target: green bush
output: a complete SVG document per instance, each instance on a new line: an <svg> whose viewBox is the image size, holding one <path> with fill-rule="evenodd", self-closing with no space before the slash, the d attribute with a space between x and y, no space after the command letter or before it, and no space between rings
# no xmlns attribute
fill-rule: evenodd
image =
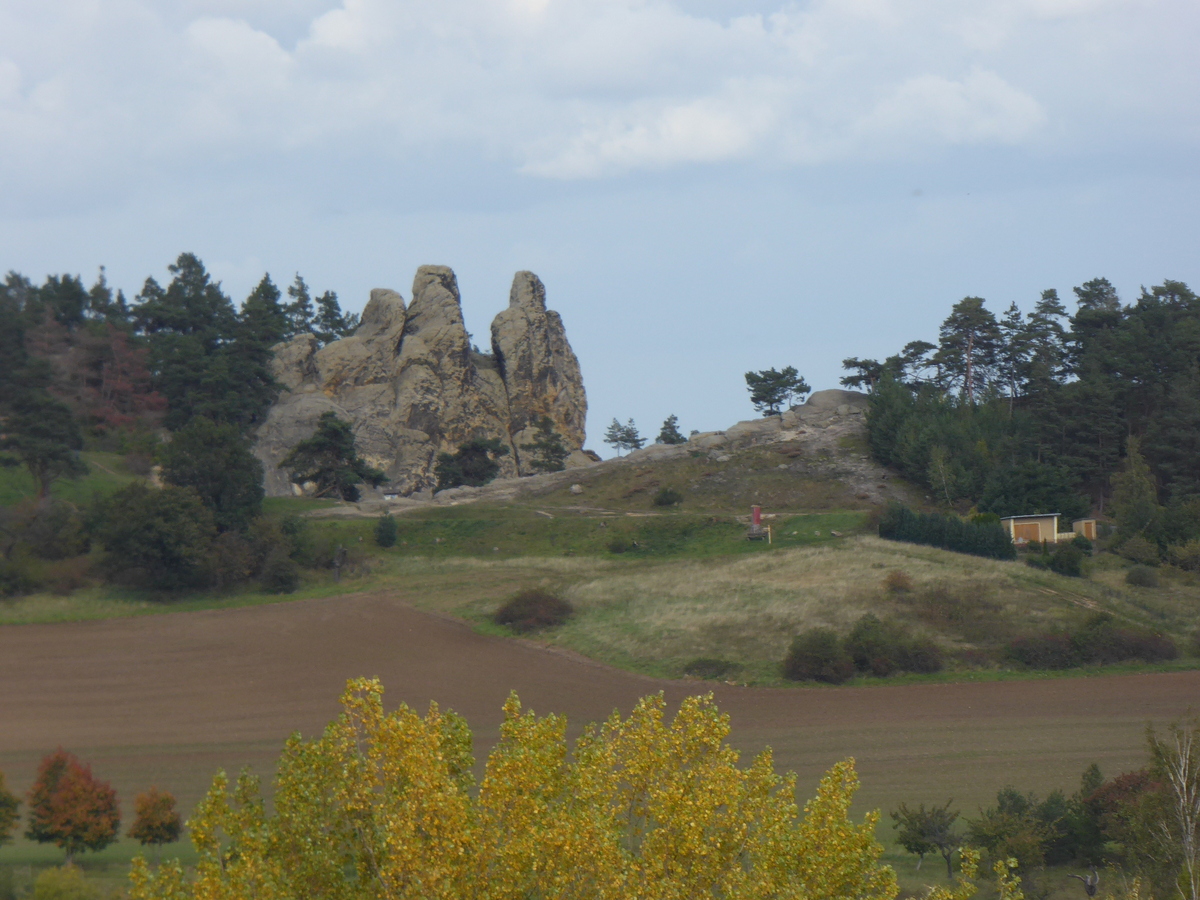
<svg viewBox="0 0 1200 900"><path fill-rule="evenodd" d="M881 621L875 614L867 613L858 621L844 641L844 649L852 658L857 670L884 677L897 671L907 671L926 674L939 671L943 666L942 654L937 645L927 639L916 638L906 629L898 623Z"/></svg>
<svg viewBox="0 0 1200 900"><path fill-rule="evenodd" d="M1126 583L1132 586L1147 588L1158 588L1160 584L1157 572L1151 567L1143 565L1135 565L1126 572L1125 579Z"/></svg>
<svg viewBox="0 0 1200 900"><path fill-rule="evenodd" d="M740 668L738 664L717 658L701 657L689 661L683 668L683 674L688 676L706 679L724 679Z"/></svg>
<svg viewBox="0 0 1200 900"><path fill-rule="evenodd" d="M1170 547L1170 560L1173 564L1184 570L1194 572L1200 572L1200 539L1193 539L1183 544Z"/></svg>
<svg viewBox="0 0 1200 900"><path fill-rule="evenodd" d="M495 613L493 619L496 624L506 626L519 633L526 633L563 625L573 613L573 608L569 602L541 589L533 589L521 592L502 605Z"/></svg>
<svg viewBox="0 0 1200 900"><path fill-rule="evenodd" d="M90 541L83 517L75 505L60 499L48 499L35 507L21 536L22 540L36 556L48 560L61 560L87 553L90 547Z"/></svg>
<svg viewBox="0 0 1200 900"><path fill-rule="evenodd" d="M69 865L61 868L46 869L40 873L34 883L33 900L99 900L101 893L97 887L86 880L79 866Z"/></svg>
<svg viewBox="0 0 1200 900"><path fill-rule="evenodd" d="M966 522L956 517L916 512L894 502L887 507L879 522L879 536L887 539L937 547L957 552L997 559L1016 559L1016 551L1010 536L998 523L984 519L978 523Z"/></svg>
<svg viewBox="0 0 1200 900"><path fill-rule="evenodd" d="M264 560L259 577L262 589L267 593L282 594L291 593L295 591L299 584L300 576L299 568L296 563L283 548L275 548Z"/></svg>
<svg viewBox="0 0 1200 900"><path fill-rule="evenodd" d="M1050 557L1048 565L1049 569L1059 574L1071 577L1082 577L1082 564L1084 557L1083 551L1072 542L1059 545Z"/></svg>
<svg viewBox="0 0 1200 900"><path fill-rule="evenodd" d="M843 683L855 673L854 659L844 649L837 633L833 629L817 627L805 631L795 637L783 664L783 677L795 681L815 680L835 684Z"/></svg>
<svg viewBox="0 0 1200 900"><path fill-rule="evenodd" d="M377 545L383 548L389 548L395 545L398 534L398 526L395 518L389 513L381 516L377 522L374 535L375 541Z"/></svg>
<svg viewBox="0 0 1200 900"><path fill-rule="evenodd" d="M1073 539L1071 543L1081 551L1086 556L1092 556L1094 551L1094 546L1092 541L1084 535L1078 534Z"/></svg>
<svg viewBox="0 0 1200 900"><path fill-rule="evenodd" d="M1157 545L1141 535L1136 535L1122 542L1117 551L1123 557L1133 562L1145 565L1157 566L1161 561L1161 554Z"/></svg>
<svg viewBox="0 0 1200 900"><path fill-rule="evenodd" d="M1178 658L1178 649L1169 637L1141 628L1119 625L1109 613L1098 613L1092 616L1073 632L1059 632L1028 635L1010 642L1006 648L1006 656L1030 668L1041 669L1064 669L1089 664L1102 665L1134 660L1157 662Z"/></svg>
<svg viewBox="0 0 1200 900"><path fill-rule="evenodd" d="M683 501L683 495L678 491L670 487L664 486L658 490L652 501L655 506L666 507L676 505Z"/></svg>
<svg viewBox="0 0 1200 900"><path fill-rule="evenodd" d="M617 554L625 553L631 549L631 545L628 539L618 536L611 539L607 545L607 549L611 552Z"/></svg>

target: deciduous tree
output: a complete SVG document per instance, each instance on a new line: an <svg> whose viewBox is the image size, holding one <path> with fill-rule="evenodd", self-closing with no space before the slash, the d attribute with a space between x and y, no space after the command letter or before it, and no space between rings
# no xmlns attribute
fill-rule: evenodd
<svg viewBox="0 0 1200 900"><path fill-rule="evenodd" d="M164 844L173 843L179 839L182 828L182 818L176 807L176 799L170 792L159 790L155 785L147 791L139 794L134 798L135 820L127 835L137 840L144 846L149 845L154 846L156 850Z"/></svg>
<svg viewBox="0 0 1200 900"><path fill-rule="evenodd" d="M918 855L918 871L925 854L937 851L946 862L948 878L953 876L952 863L953 854L963 845L962 836L954 831L954 825L960 814L958 810L950 811L952 800L948 800L943 806L926 809L922 802L917 809L910 809L903 802L891 815L897 829L897 841L906 851Z"/></svg>
<svg viewBox="0 0 1200 900"><path fill-rule="evenodd" d="M115 792L107 783L94 778L89 766L83 764L73 755L61 749L43 759L27 799L29 820L26 837L40 843L50 842L65 850L67 865L71 863L75 854L87 850L99 851L116 841L119 830L119 809Z"/></svg>
<svg viewBox="0 0 1200 900"><path fill-rule="evenodd" d="M568 897L580 900L633 897L745 900L777 898L892 900L898 892L895 874L878 862L883 849L875 839L877 812L855 824L848 811L858 783L852 759L836 764L826 775L801 816L794 801L795 777L776 775L769 750L742 768L738 753L726 744L730 724L708 697L689 697L669 720L662 694L642 699L627 719L615 714L602 725L588 728L569 753L563 716L536 717L510 695L500 733L477 791L473 787L470 733L461 717L433 706L423 718L405 706L385 713L378 681L356 680L345 692L342 715L315 741L291 738L279 763L272 814L267 813L254 778L244 775L233 789L221 773L189 824L200 859L190 883L176 862L152 872L142 859L133 863L131 900L187 900L204 897L251 897L268 900L296 897L490 898ZM968 900L965 891L938 895L938 900Z"/></svg>

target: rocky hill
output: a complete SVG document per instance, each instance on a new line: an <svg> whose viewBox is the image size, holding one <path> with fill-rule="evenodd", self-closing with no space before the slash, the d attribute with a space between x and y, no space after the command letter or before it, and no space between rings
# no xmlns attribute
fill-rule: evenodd
<svg viewBox="0 0 1200 900"><path fill-rule="evenodd" d="M319 416L329 411L352 423L360 456L389 476L383 493L402 496L429 491L435 483L433 468L437 455L473 438L501 438L511 450L502 460L502 477L522 474L520 445L532 440L534 424L547 415L573 454L568 464L579 465L592 462L582 451L587 405L580 369L558 314L546 308L545 287L533 272L515 274L508 306L491 323L491 353L478 352L465 329L456 277L449 267L422 266L416 274L409 306L395 290L374 289L355 334L321 347L314 335L301 335L274 348L273 375L284 389L257 435L255 453L264 463L267 493L276 497L298 491L278 465L294 445L314 432Z"/></svg>
<svg viewBox="0 0 1200 900"><path fill-rule="evenodd" d="M368 515L472 503L529 503L646 511L656 490L668 486L683 494L683 510L743 511L755 503L777 510L867 509L894 499L918 503L921 496L870 458L866 449L866 394L836 389L816 392L805 403L781 415L739 422L725 430L692 435L687 442L676 445L654 444L620 458L588 463L562 472L525 477L502 477L481 488L463 487L438 492L431 500L427 494L389 500L370 498L356 504L343 504L311 513L319 517Z"/></svg>

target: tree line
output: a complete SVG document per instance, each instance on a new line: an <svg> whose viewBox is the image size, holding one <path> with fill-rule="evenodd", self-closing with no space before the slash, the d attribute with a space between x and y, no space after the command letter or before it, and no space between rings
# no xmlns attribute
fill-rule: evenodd
<svg viewBox="0 0 1200 900"><path fill-rule="evenodd" d="M1014 303L998 318L980 297L967 297L955 304L940 328L936 343L916 339L885 360L847 358L842 385L870 391L869 440L873 457L926 488L932 498L946 506L1005 515L1057 512L1071 519L1109 511L1127 458L1144 463L1153 507L1135 531L1162 549L1200 537L1200 299L1184 283L1172 280L1142 291L1133 303L1123 303L1111 283L1100 277L1075 288L1075 309L1070 313L1055 290L1047 290L1025 314Z"/></svg>
<svg viewBox="0 0 1200 900"><path fill-rule="evenodd" d="M89 765L60 748L42 759L35 779L26 796L27 816L26 838L37 843L51 843L64 851L66 864L70 867L76 855L88 851L98 852L118 840L120 832L120 810L117 795L109 783L97 778ZM127 834L142 844L157 847L178 841L183 823L173 795L154 786L135 797L135 818ZM4 776L0 771L0 846L10 842L19 825L21 800L7 787Z"/></svg>
<svg viewBox="0 0 1200 900"><path fill-rule="evenodd" d="M109 286L103 272L89 289L77 275L49 276L41 286L11 271L0 287L0 466L24 465L34 480L36 498L0 509L0 595L36 588L38 560L63 560L85 553L95 540L108 551L101 565L107 577L157 589L206 586L262 576L278 590L293 585L301 541L262 517L262 465L251 453L251 431L262 422L279 389L270 372L271 346L300 333L313 333L319 343L335 340L355 328L358 317L343 313L332 290L315 299L299 274L284 296L267 274L238 308L193 254L184 253L168 268L172 278L165 286L149 277L132 302ZM165 487L157 492L138 483L80 505L50 497L53 482L87 473L80 451L85 447L124 453L130 470L145 477L158 462ZM336 441L319 433L315 446L298 447L285 463L295 475L332 481L341 497L357 497L357 484L377 478L350 450L338 447L314 470L311 456Z"/></svg>
<svg viewBox="0 0 1200 900"><path fill-rule="evenodd" d="M1044 866L1074 864L1091 868L1091 877L1078 876L1092 897L1098 886L1098 869L1104 866L1135 880L1144 896L1171 897L1194 900L1200 896L1200 810L1196 799L1200 794L1200 722L1188 720L1171 723L1161 732L1147 727L1145 766L1106 780L1094 762L1083 771L1078 790L1067 796L1059 789L1042 798L1007 785L996 794L995 805L980 810L977 817L963 817L950 800L941 805L903 804L891 812L898 844L921 860L929 853L943 857L950 875L954 857L969 845L983 851L986 861L1014 858L1028 885Z"/></svg>

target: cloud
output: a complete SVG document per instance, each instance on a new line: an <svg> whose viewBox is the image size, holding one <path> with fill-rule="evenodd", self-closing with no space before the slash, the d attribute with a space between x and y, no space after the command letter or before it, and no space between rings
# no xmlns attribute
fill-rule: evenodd
<svg viewBox="0 0 1200 900"><path fill-rule="evenodd" d="M1193 140L1200 104L1195 69L1154 65L1200 39L1200 17L1163 0L985 0L965 5L953 0L815 0L802 8L783 0L754 0L753 9L728 18L690 11L683 0L303 0L285 16L263 0L97 0L52 4L17 0L0 14L0 152L7 161L0 188L94 179L112 183L151 171L180 174L196 166L269 160L279 154L315 160L350 154L369 170L384 170L411 157L485 160L527 177L591 180L645 170L734 162L752 166L814 166L831 161L905 159L965 146L1033 146L1067 154L1095 150L1098 133L1113 145L1133 139L1120 123L1156 124L1160 140Z"/></svg>
<svg viewBox="0 0 1200 900"><path fill-rule="evenodd" d="M1035 99L1009 85L995 73L976 69L959 81L931 74L915 77L897 86L860 124L858 131L865 144L875 147L885 144L889 147L994 143L1014 144L1028 137L1046 121L1046 113Z"/></svg>

